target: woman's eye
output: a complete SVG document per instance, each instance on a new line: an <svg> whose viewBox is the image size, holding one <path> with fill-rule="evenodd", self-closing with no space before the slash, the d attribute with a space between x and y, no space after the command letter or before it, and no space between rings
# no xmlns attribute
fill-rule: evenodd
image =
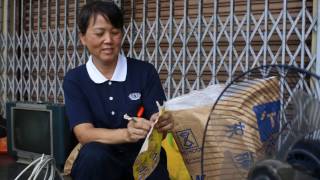
<svg viewBox="0 0 320 180"><path fill-rule="evenodd" d="M97 33L95 34L99 37L103 36L103 33Z"/></svg>
<svg viewBox="0 0 320 180"><path fill-rule="evenodd" d="M111 33L114 35L116 35L120 33L120 31L112 31Z"/></svg>

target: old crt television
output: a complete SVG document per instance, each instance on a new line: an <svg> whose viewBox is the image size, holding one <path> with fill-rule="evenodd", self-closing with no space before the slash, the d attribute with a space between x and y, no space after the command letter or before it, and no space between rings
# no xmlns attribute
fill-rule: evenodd
<svg viewBox="0 0 320 180"><path fill-rule="evenodd" d="M8 137L8 151L12 156L16 157L18 162L24 162L29 163L43 154L50 155L54 158L58 168L62 168L67 157L73 145L72 140L75 137L71 135L65 113L64 105L55 104L35 103L7 102L6 107Z"/></svg>

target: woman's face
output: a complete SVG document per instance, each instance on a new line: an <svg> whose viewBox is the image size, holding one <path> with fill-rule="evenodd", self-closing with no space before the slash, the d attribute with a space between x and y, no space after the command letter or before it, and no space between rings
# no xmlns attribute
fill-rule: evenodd
<svg viewBox="0 0 320 180"><path fill-rule="evenodd" d="M121 30L116 28L108 21L106 21L102 15L97 15L95 22L93 17L91 17L88 28L85 34L80 34L80 39L83 45L87 47L88 50L92 56L94 61L98 61L98 63L106 64L113 63L117 62L119 52L121 48L122 32Z"/></svg>

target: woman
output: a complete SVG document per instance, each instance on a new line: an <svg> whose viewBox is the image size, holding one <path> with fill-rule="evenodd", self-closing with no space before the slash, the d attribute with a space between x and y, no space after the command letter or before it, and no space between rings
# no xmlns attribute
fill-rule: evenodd
<svg viewBox="0 0 320 180"><path fill-rule="evenodd" d="M123 34L122 30L123 26L123 16L119 8L112 2L107 2L95 1L85 5L80 12L78 25L80 30L80 39L82 43L88 50L91 54L86 64L69 71L65 77L63 86L65 95L65 100L67 112L71 128L75 134L79 142L83 145L76 160L72 168L71 175L75 180L84 179L90 179L94 180L105 179L133 179L132 170L133 163L141 147L143 141L151 127L153 122L158 118L158 122L154 127L160 132L165 133L173 128L173 123L169 116L165 114L159 118L157 109L156 101L163 102L165 97L157 72L151 64L120 55L121 43ZM166 156L163 148L161 151L159 164L155 170L147 179L169 179L166 167ZM138 118L137 122L124 120L123 115L135 116L142 105L145 110L142 118Z"/></svg>

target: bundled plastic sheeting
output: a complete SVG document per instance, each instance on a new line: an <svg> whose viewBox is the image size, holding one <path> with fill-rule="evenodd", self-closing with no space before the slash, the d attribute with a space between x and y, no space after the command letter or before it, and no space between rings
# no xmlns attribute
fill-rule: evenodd
<svg viewBox="0 0 320 180"><path fill-rule="evenodd" d="M279 132L279 113L280 109L279 96L279 83L277 78L273 77L272 78L251 80L231 85L222 95L213 109L212 107L223 90L224 86L215 85L199 91L194 91L189 94L170 100L165 103L165 109L171 113L175 123L173 134L188 170L193 179L199 179L201 174L201 149L203 148L204 152L203 157L203 172L206 179L245 179L249 169L257 158L261 157L264 152L259 151L263 149L264 143L269 141L273 134ZM204 130L207 123L207 131ZM202 146L204 140L204 148Z"/></svg>

